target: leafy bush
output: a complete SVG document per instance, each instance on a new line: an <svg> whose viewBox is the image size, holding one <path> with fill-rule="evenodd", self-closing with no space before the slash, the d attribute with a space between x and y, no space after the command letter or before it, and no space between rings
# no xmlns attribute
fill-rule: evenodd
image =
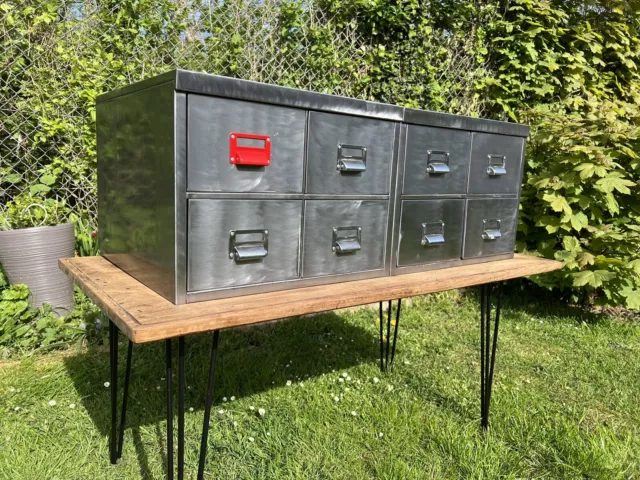
<svg viewBox="0 0 640 480"><path fill-rule="evenodd" d="M5 284L0 293L0 358L10 356L16 352L65 346L86 340L96 341L105 335L99 310L80 292L76 290L76 305L72 313L65 317L59 317L53 314L49 304L37 309L29 307L29 301L30 291L26 285L13 285L9 286Z"/></svg>
<svg viewBox="0 0 640 480"><path fill-rule="evenodd" d="M638 154L640 150L640 42L638 16L624 1L600 0L588 6L576 1L513 0L506 11L505 17L491 26L493 64L497 65L498 75L485 81L482 85L494 99L497 114L504 112L512 118L531 123L533 129L527 152L527 163L521 205L521 216L518 249L564 262L562 271L539 277L539 284L560 289L576 300L640 308L640 166Z"/></svg>

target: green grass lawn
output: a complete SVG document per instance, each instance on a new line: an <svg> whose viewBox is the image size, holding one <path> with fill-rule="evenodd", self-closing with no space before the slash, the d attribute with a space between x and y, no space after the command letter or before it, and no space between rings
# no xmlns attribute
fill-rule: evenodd
<svg viewBox="0 0 640 480"><path fill-rule="evenodd" d="M381 375L378 364L377 312L373 309L339 312L222 332L207 467L208 478L274 479L579 478L609 479L640 478L640 325L558 305L540 295L523 296L515 290L507 292L501 324L489 431L484 435L479 428L479 339L478 298L472 294L449 293L414 299L402 312L395 370ZM110 421L108 347L91 348L88 352L67 351L0 365L0 479L110 479L163 478L166 464L164 402L164 345L135 346L129 410L123 457L117 466L109 465L108 436ZM207 377L210 335L187 337L186 455L187 478L195 478ZM126 343L121 336L120 379L124 370Z"/></svg>

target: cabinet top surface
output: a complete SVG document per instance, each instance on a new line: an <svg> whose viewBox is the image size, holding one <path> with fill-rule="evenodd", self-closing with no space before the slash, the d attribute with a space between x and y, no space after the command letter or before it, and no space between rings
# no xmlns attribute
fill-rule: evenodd
<svg viewBox="0 0 640 480"><path fill-rule="evenodd" d="M174 305L102 257L85 257L59 260L59 266L118 326L134 343L142 343L290 317L368 304L390 299L402 298L516 278L553 271L563 267L560 262L517 254L513 259L461 266L417 273L383 277L236 297L181 305Z"/></svg>
<svg viewBox="0 0 640 480"><path fill-rule="evenodd" d="M183 70L174 70L103 94L98 97L98 103L104 102L131 93L165 83L173 82L176 91L252 101L312 110L331 112L430 126L527 137L530 131L528 125L440 113L363 100L320 93L240 79Z"/></svg>

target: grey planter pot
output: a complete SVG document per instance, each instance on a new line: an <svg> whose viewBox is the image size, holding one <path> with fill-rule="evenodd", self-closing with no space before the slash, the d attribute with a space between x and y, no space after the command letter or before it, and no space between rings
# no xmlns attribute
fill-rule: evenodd
<svg viewBox="0 0 640 480"><path fill-rule="evenodd" d="M65 315L71 312L74 305L73 290L73 283L58 267L58 258L69 258L74 256L74 223L68 223L55 226L46 226L4 231L0 231L0 261L11 284L26 284L31 290L31 304L38 308L45 303L50 304L58 315Z"/></svg>

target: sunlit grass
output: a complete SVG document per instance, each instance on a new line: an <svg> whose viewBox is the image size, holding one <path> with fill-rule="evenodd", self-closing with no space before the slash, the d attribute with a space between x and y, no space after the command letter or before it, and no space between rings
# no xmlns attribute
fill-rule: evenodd
<svg viewBox="0 0 640 480"><path fill-rule="evenodd" d="M479 325L476 296L451 293L415 299L403 309L394 372L380 374L377 311L371 308L313 316L221 333L218 370L207 466L208 478L282 479L569 478L640 478L640 338L638 324L602 317L510 291L503 308L489 433L479 430ZM110 421L108 351L104 346L84 353L74 351L41 356L0 366L0 479L70 479L163 478L166 460L165 435L164 345L135 346L128 425L122 459L116 467L109 465L108 434ZM186 452L187 478L195 478L211 339L208 334L187 338ZM122 379L127 344L122 336L120 370Z"/></svg>

